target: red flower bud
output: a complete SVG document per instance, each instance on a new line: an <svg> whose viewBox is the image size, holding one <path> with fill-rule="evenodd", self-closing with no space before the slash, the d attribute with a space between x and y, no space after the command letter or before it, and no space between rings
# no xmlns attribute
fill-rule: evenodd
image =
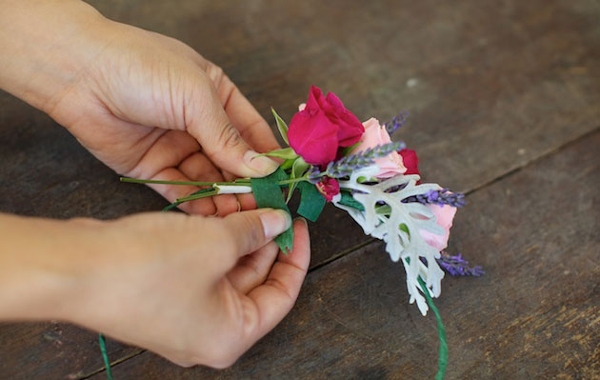
<svg viewBox="0 0 600 380"><path fill-rule="evenodd" d="M325 197L328 202L331 202L336 195L340 193L340 188L339 183L336 179L325 176L321 180L321 181L316 184L316 187L319 191Z"/></svg>

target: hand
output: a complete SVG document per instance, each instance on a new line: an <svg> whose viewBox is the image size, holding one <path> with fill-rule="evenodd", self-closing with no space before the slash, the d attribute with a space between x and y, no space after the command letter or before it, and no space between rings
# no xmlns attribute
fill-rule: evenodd
<svg viewBox="0 0 600 380"><path fill-rule="evenodd" d="M36 24L38 36L30 43L38 49L43 49L45 34L53 38L47 44L54 47L39 58L46 68L24 75L22 67L13 68L15 60L5 63L19 72L14 75L32 76L26 85L34 87L20 93L19 85L12 91L28 100L36 94L48 94L32 102L64 126L95 156L122 175L145 179L220 181L234 177L254 177L267 175L277 167L276 163L265 157L257 157L256 151L262 152L277 149L278 145L268 125L220 68L205 59L188 46L171 38L105 19L90 7L78 1L56 1L48 6L37 1L27 9L28 24ZM238 204L233 196L221 196L184 205L186 211L208 215L218 212L223 215L238 209ZM198 189L190 186L152 185L171 202ZM10 12L24 5L18 2L12 5ZM16 37L32 36L29 29ZM52 79L38 77L52 73ZM35 19L37 12L43 13L40 20ZM36 52L32 51L29 60L35 59Z"/></svg>
<svg viewBox="0 0 600 380"><path fill-rule="evenodd" d="M179 213L158 213L142 214L108 222L88 220L49 221L0 215L0 227L10 235L0 243L0 285L0 319L59 319L82 325L127 343L146 348L180 365L202 364L219 368L228 366L283 319L295 302L308 267L310 251L306 224L300 221L295 222L294 250L288 255L281 254L272 238L290 225L290 218L285 212L262 209L231 214L223 218L192 216ZM19 248L23 255L16 261L12 244ZM55 250L51 256L47 254L48 247ZM32 230L37 238L31 239Z"/></svg>
<svg viewBox="0 0 600 380"><path fill-rule="evenodd" d="M85 314L80 318L88 326L124 341L147 348L181 365L202 364L220 368L230 365L277 324L289 312L295 301L307 270L309 259L309 246L306 225L300 222L295 225L296 238L293 252L288 256L279 253L277 245L269 240L284 229L289 216L261 210L231 214L223 219L215 218L183 217L179 215L146 215L124 219L111 225L104 236L109 243L107 249L114 247L129 247L113 255L110 263L105 260L83 279L86 298L77 308ZM266 224L270 230L266 232L261 221L264 217L268 220L280 219Z"/></svg>

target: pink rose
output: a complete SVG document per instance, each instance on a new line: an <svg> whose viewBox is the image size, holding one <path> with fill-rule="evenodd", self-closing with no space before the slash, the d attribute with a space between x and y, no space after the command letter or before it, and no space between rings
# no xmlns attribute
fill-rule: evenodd
<svg viewBox="0 0 600 380"><path fill-rule="evenodd" d="M287 134L291 148L308 163L314 165L325 165L336 159L339 147L348 147L358 142L364 131L364 127L356 117L346 109L340 99L332 93L328 93L325 97L317 86L312 86L305 107L292 117Z"/></svg>
<svg viewBox="0 0 600 380"><path fill-rule="evenodd" d="M445 233L441 236L425 230L420 230L420 234L429 245L440 251L446 248L449 237L449 231L452 225L453 219L457 209L454 207L447 205L438 205L432 204L427 206L435 215L437 224L444 229Z"/></svg>
<svg viewBox="0 0 600 380"><path fill-rule="evenodd" d="M388 133L384 127L380 125L378 119L372 118L363 123L365 131L360 140L360 144L356 148L352 150L351 154L355 154L380 145L386 144L391 142L391 139ZM378 159L374 162L379 166L380 170L376 177L380 179L386 179L406 172L406 168L403 163L402 157L396 152L393 152L386 156Z"/></svg>

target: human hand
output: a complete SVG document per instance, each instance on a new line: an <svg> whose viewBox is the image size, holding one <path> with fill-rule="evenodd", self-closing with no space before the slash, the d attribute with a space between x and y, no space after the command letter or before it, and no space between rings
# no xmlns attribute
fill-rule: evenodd
<svg viewBox="0 0 600 380"><path fill-rule="evenodd" d="M277 149L278 145L268 125L220 68L202 57L187 45L171 38L105 19L90 7L78 1L56 1L48 5L38 2L27 9L28 24L36 24L37 36L30 41L35 48L44 49L43 39L52 36L47 45L54 47L38 58L46 67L29 74L27 85L32 86L22 96L68 129L91 153L120 174L141 179L220 181L234 177L254 177L267 175L277 167L276 163L265 157L257 157L256 153ZM218 212L223 215L239 209L235 197L229 194L182 205L189 212L209 215ZM150 185L171 202L198 189L191 186ZM31 51L28 60L34 60L37 52ZM36 12L41 12L40 20L35 20ZM18 36L31 36L30 30ZM19 96L19 87L12 91ZM12 7L24 6L17 2Z"/></svg>
<svg viewBox="0 0 600 380"><path fill-rule="evenodd" d="M124 342L151 350L178 364L188 366L199 364L220 368L230 365L278 323L291 309L297 297L308 267L310 251L306 223L299 221L295 222L294 250L288 255L281 254L272 239L291 224L290 217L285 212L265 209L230 214L222 218L195 216L178 213L147 213L107 222L84 219L53 221L0 215L0 224L10 235L0 246L0 262L6 264L0 269L2 288L0 292L0 320L45 319L65 320L103 333ZM7 252L14 252L11 243L23 253L18 260ZM31 230L36 232L36 239L31 239Z"/></svg>

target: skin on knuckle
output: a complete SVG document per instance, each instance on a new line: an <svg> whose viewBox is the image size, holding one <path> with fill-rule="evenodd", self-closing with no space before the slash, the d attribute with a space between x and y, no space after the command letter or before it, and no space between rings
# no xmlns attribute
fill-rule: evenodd
<svg viewBox="0 0 600 380"><path fill-rule="evenodd" d="M211 62L210 61L205 70L207 75L212 81L214 84L215 88L219 88L220 83L224 80L226 79L226 75L224 73L223 69L219 66Z"/></svg>
<svg viewBox="0 0 600 380"><path fill-rule="evenodd" d="M219 150L221 154L229 152L241 146L242 138L238 130L230 124L227 124L218 129L217 140L215 147Z"/></svg>
<svg viewBox="0 0 600 380"><path fill-rule="evenodd" d="M241 213L234 215L240 220L236 223L239 223L238 227L237 240L239 243L238 249L241 251L253 249L257 248L263 245L264 237L264 232L262 224L257 214L255 213ZM241 252L245 254L251 252Z"/></svg>
<svg viewBox="0 0 600 380"><path fill-rule="evenodd" d="M193 356L191 360L196 363L218 369L224 369L230 367L238 360L242 353L238 353L237 347L235 347L230 344L225 344L222 342L215 342L215 343L207 347L206 346L199 349Z"/></svg>

